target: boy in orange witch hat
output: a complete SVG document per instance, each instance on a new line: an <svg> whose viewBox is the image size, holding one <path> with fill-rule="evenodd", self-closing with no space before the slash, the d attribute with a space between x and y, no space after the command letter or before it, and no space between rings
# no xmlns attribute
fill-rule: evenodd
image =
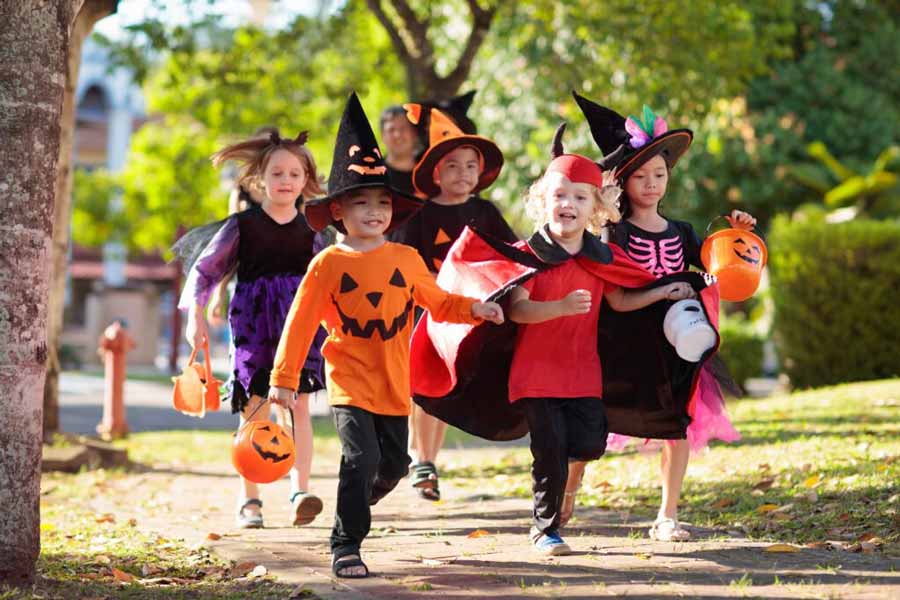
<svg viewBox="0 0 900 600"><path fill-rule="evenodd" d="M440 269L449 249L467 225L506 242L516 241L517 237L494 204L476 195L491 185L499 175L503 164L503 155L496 143L485 137L466 133L442 110L418 104L406 104L407 118L415 124L428 120L429 146L413 170L412 178L417 194L428 199L423 208L391 236L392 240L416 248L430 270L436 274ZM443 443L447 425L414 406L411 421L412 448L416 451L418 460L412 467L412 483L422 498L433 501L439 500L438 474L434 462Z"/></svg>

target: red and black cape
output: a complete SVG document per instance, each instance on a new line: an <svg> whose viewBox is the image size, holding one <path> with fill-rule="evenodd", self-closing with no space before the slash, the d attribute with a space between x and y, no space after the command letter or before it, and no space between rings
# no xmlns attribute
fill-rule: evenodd
<svg viewBox="0 0 900 600"><path fill-rule="evenodd" d="M490 440L511 440L524 436L528 430L523 410L508 398L508 381L518 325L509 321L499 326L487 322L477 325L439 323L422 318L412 336L411 368L413 398L426 412L469 433ZM697 364L681 360L663 334L663 320L670 303L663 300L638 311L616 312L607 304L600 309L598 345L602 368L603 396L611 432L655 439L685 439L690 404L702 364L717 350L718 342ZM535 233L521 249L466 228L451 248L438 275L437 284L451 292L504 303L510 290L544 270L573 258L543 232ZM608 282L628 288L646 289L679 281L689 282L698 293L710 323L718 328L718 290L699 273L683 272L657 279L627 257L621 249L586 232L583 250L574 258L583 268Z"/></svg>

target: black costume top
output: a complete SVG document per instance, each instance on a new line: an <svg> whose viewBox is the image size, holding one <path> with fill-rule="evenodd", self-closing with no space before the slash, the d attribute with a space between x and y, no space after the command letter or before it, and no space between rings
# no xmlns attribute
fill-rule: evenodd
<svg viewBox="0 0 900 600"><path fill-rule="evenodd" d="M688 270L690 264L704 271L705 269L700 260L701 241L690 223L668 219L668 228L660 233L647 231L627 221L620 222L611 227L610 240L625 250L629 257L658 278L670 274Z"/></svg>
<svg viewBox="0 0 900 600"><path fill-rule="evenodd" d="M412 171L405 171L394 169L388 166L388 177L389 183L393 188L412 196L416 196L416 191L412 179Z"/></svg>
<svg viewBox="0 0 900 600"><path fill-rule="evenodd" d="M489 201L474 195L461 204L445 205L430 201L403 226L388 236L393 241L416 247L431 272L438 272L451 246L462 233L463 229L468 225L479 231L505 242L515 242L518 238L495 205Z"/></svg>

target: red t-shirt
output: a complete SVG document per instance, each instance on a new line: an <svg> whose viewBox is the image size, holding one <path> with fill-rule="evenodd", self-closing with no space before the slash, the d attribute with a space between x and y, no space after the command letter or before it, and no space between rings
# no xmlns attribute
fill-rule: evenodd
<svg viewBox="0 0 900 600"><path fill-rule="evenodd" d="M601 365L597 349L599 311L604 293L618 287L586 271L572 258L545 271L540 272L522 285L529 291L531 301L558 301L577 289L589 290L592 300L591 309L588 313L563 317L539 323L519 325L509 380L509 397L511 402L529 397L571 398L576 397L602 397Z"/></svg>

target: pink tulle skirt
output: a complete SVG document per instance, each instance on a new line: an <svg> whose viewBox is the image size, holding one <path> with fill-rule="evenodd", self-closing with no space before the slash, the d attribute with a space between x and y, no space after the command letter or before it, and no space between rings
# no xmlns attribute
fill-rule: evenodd
<svg viewBox="0 0 900 600"><path fill-rule="evenodd" d="M687 439L692 451L697 451L707 446L710 440L717 439L727 442L739 440L741 436L731 423L725 410L722 393L713 375L704 367L700 373L698 385L689 411L692 421L687 430ZM612 433L608 435L607 450L622 450L631 445L642 444L641 450L659 449L662 440L648 440Z"/></svg>

